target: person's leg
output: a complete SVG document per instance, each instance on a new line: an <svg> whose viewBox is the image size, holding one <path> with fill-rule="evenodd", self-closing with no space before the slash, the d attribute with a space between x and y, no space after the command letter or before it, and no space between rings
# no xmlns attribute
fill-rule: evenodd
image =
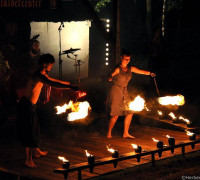
<svg viewBox="0 0 200 180"><path fill-rule="evenodd" d="M36 166L34 163L32 159L33 148L27 147L26 148L26 159L25 164L26 166L31 168L35 168Z"/></svg>
<svg viewBox="0 0 200 180"><path fill-rule="evenodd" d="M123 138L135 138L135 137L130 135L129 133L129 129L132 119L133 114L130 114L126 115L124 122L124 131Z"/></svg>
<svg viewBox="0 0 200 180"><path fill-rule="evenodd" d="M118 118L118 116L112 116L110 119L108 129L107 138L112 138L112 134L111 136L112 133L112 130Z"/></svg>
<svg viewBox="0 0 200 180"><path fill-rule="evenodd" d="M48 151L42 151L38 148L34 148L34 157L39 158L37 157L46 156L46 153L47 155Z"/></svg>

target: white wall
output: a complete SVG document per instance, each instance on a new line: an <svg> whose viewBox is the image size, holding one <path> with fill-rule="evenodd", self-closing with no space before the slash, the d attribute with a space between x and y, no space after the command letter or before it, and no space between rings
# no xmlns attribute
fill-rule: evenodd
<svg viewBox="0 0 200 180"><path fill-rule="evenodd" d="M79 59L85 63L81 63L81 78L87 78L88 76L88 72L89 50L89 27L91 26L91 22L89 21L82 21L76 22L72 21L74 22L64 22L64 27L62 27L61 34L61 51L67 50L71 48L76 49L76 48L80 48L81 50L73 52L75 53L73 54L77 54ZM40 34L40 35L38 39L40 43L41 54L48 53L52 54L54 57L56 61L54 66L50 73L50 76L57 78L59 77L59 53L60 49L59 42L59 33L58 29L61 23L60 22L56 23L50 22L32 22L31 25L31 39L35 34ZM67 54L61 56L62 61L63 59L62 66L62 79L65 80L77 80L77 76L75 72L75 69L74 64L75 64L74 60L67 58ZM70 55L69 53L70 57L74 58L74 57L71 53Z"/></svg>

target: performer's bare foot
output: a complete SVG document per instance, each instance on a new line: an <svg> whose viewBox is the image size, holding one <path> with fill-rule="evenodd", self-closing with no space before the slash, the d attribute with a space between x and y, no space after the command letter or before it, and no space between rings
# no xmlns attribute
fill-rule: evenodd
<svg viewBox="0 0 200 180"><path fill-rule="evenodd" d="M107 135L107 138L110 139L113 137L111 135Z"/></svg>
<svg viewBox="0 0 200 180"><path fill-rule="evenodd" d="M38 148L36 148L34 153L34 157L38 158L44 156L46 156L48 152L49 151L42 151Z"/></svg>
<svg viewBox="0 0 200 180"><path fill-rule="evenodd" d="M128 138L132 139L135 138L135 137L129 134L123 134L123 138Z"/></svg>
<svg viewBox="0 0 200 180"><path fill-rule="evenodd" d="M26 160L25 163L26 166L30 168L36 168L36 166L32 160Z"/></svg>

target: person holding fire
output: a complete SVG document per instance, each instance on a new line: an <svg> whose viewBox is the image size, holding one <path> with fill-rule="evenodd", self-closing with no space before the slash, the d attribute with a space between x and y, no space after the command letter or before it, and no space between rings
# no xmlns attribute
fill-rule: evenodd
<svg viewBox="0 0 200 180"><path fill-rule="evenodd" d="M39 66L38 70L33 73L29 78L27 85L26 85L23 97L19 100L17 107L17 117L16 115L17 123L17 127L18 137L20 142L26 149L26 159L25 164L26 166L31 168L35 168L36 166L33 161L32 157L33 155L36 157L44 156L49 152L45 151L41 151L39 147L40 133L40 129L38 120L36 112L36 104L40 95L41 91L42 88L44 84L47 84L56 88L68 89L69 88L75 90L73 91L77 91L80 89L75 84L68 82L52 78L48 76L48 72L52 69L53 65L55 62L55 60L53 56L49 54L45 54L40 57L39 62Z"/></svg>
<svg viewBox="0 0 200 180"><path fill-rule="evenodd" d="M149 71L138 69L137 67L131 66L128 65L130 61L131 57L131 52L130 54L129 50L122 49L121 56L121 62L119 66L112 72L110 78L109 76L108 81L113 82L112 86L109 92L108 92L106 104L107 108L107 112L109 113L110 117L109 123L108 127L107 138L112 138L112 130L119 116L125 116L124 123L124 129L123 138L133 138L135 137L129 134L129 129L131 122L133 114L134 113L128 110L127 110L128 105L131 100L128 92L127 89L128 84L131 79L133 73L141 74L145 75L149 75L153 77L155 76L155 74Z"/></svg>

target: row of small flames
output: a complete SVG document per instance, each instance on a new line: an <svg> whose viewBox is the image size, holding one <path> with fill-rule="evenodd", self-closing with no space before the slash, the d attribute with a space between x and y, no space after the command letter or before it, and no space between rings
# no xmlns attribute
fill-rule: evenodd
<svg viewBox="0 0 200 180"><path fill-rule="evenodd" d="M106 146L108 151L111 153L113 158L118 158L119 156L119 154L118 150L113 149L108 146ZM88 163L90 164L94 164L95 160L95 156L90 154L87 150L85 150L86 156L88 159ZM60 159L63 163L63 168L69 168L70 165L69 160L68 161L65 157L59 156L58 155L58 159ZM140 145L132 144L131 144L136 154L137 153L141 153L142 151L142 147ZM164 145L163 141L158 140L154 138L152 138L153 141L157 143L157 148L162 148L168 145ZM168 142L170 146L174 146L175 144L175 138L168 135L165 136L168 138ZM188 131L186 131L187 135L188 135L190 140L196 140L196 134Z"/></svg>

